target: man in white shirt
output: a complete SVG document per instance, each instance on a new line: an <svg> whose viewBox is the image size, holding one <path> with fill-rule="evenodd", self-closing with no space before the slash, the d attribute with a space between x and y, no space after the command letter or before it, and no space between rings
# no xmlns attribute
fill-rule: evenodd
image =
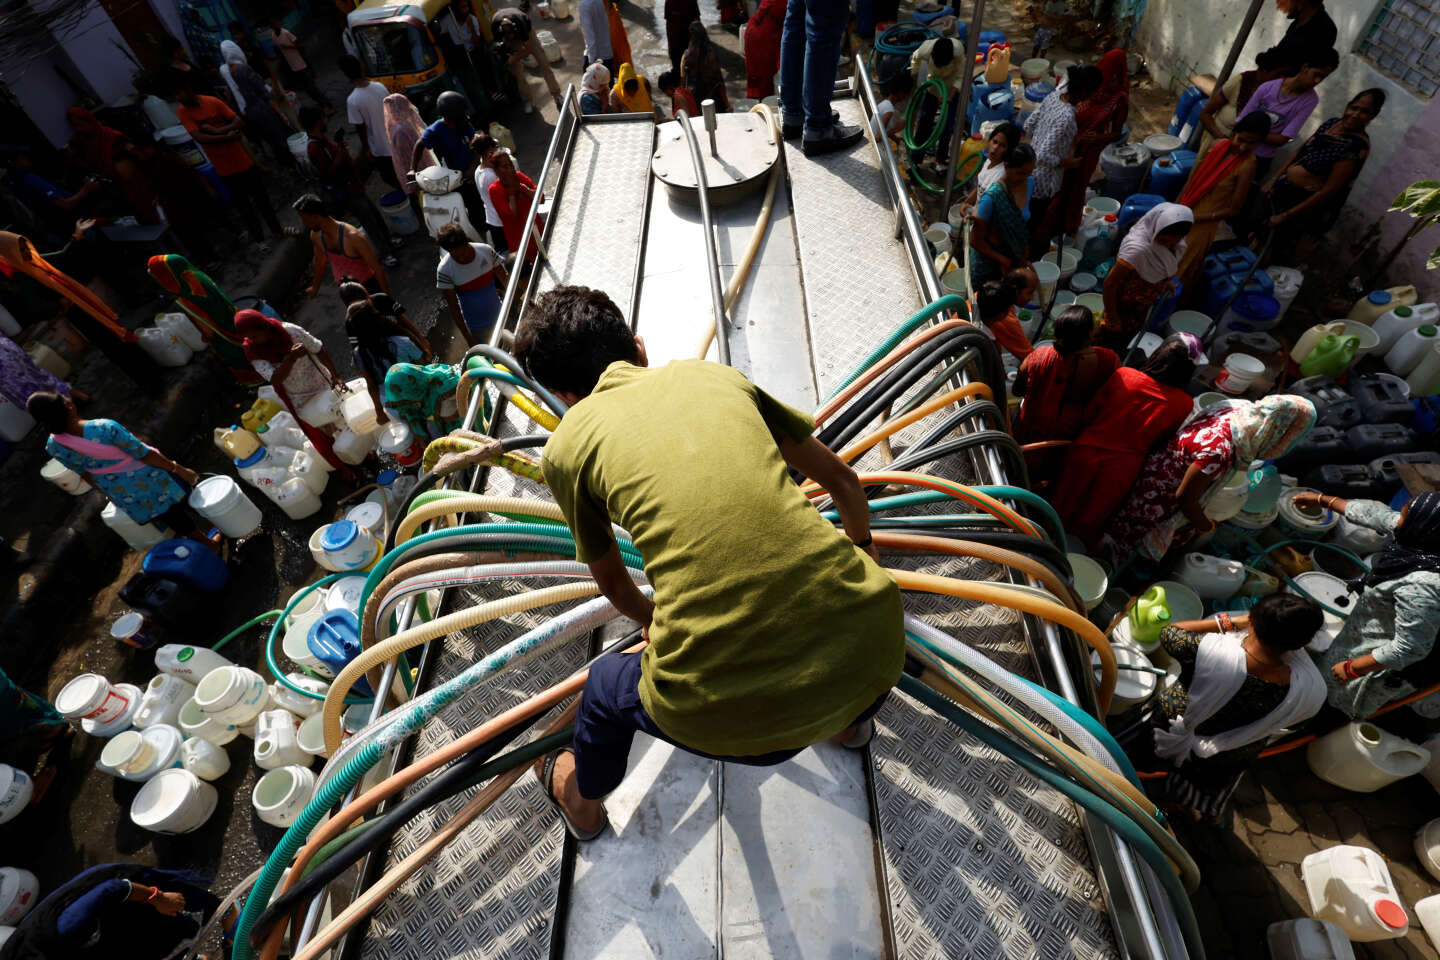
<svg viewBox="0 0 1440 960"><path fill-rule="evenodd" d="M347 121L356 127L364 155L385 183L395 189L401 188L394 166L384 118L384 101L391 93L385 85L367 78L358 59L350 54L342 54L336 61L354 86L346 99Z"/></svg>
<svg viewBox="0 0 1440 960"><path fill-rule="evenodd" d="M492 247L501 255L509 251L505 239L503 225L488 187L499 179L493 167L493 161L496 154L502 152L508 153L493 137L486 133L479 133L472 142L472 148L476 155L478 162L474 172L474 180L485 209L487 230Z"/></svg>
<svg viewBox="0 0 1440 960"><path fill-rule="evenodd" d="M582 71L592 63L603 62L613 78L616 74L617 64L615 64L607 11L604 0L580 0L578 7L578 17L585 43L585 50Z"/></svg>

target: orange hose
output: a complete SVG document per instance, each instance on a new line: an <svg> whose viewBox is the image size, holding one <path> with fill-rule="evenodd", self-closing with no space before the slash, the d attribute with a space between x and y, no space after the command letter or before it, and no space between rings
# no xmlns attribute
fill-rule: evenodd
<svg viewBox="0 0 1440 960"><path fill-rule="evenodd" d="M978 395L987 400L993 400L993 393L988 385L980 382L973 382L931 399L921 406L898 418L885 422L878 428L839 452L838 456L847 463L852 462L881 440L894 434L923 418L959 400Z"/></svg>
<svg viewBox="0 0 1440 960"><path fill-rule="evenodd" d="M872 535L877 547L948 555L973 557L1009 566L1039 581L1062 602L1078 613L1083 613L1083 603L1070 586L1064 583L1050 568L1026 555L990 544L889 531L873 531Z"/></svg>
<svg viewBox="0 0 1440 960"><path fill-rule="evenodd" d="M893 484L917 487L946 493L953 497L978 507L1022 534L1043 539L1043 534L1038 526L992 497L969 486L929 475L900 471L876 471L860 474L859 479L864 485ZM826 490L815 481L807 481L801 489L809 499L828 494Z"/></svg>
<svg viewBox="0 0 1440 960"><path fill-rule="evenodd" d="M1100 631L1086 619L1056 602L988 583L967 581L911 571L886 568L902 590L925 592L984 602L1033 614L1070 629L1084 639L1100 657L1102 674L1098 699L1101 717L1107 714L1112 700L1118 676L1118 666L1110 643Z"/></svg>
<svg viewBox="0 0 1440 960"><path fill-rule="evenodd" d="M1431 686L1385 705L1365 719L1371 720L1415 701L1440 692L1440 682ZM1280 754L1299 748L1318 738L1318 734L1310 734L1295 739L1276 744L1262 751L1258 756L1263 758Z"/></svg>
<svg viewBox="0 0 1440 960"><path fill-rule="evenodd" d="M847 386L839 393L825 402L814 415L817 428L847 403L865 387L887 369L922 344L943 332L961 325L974 326L967 321L952 319L926 328L918 335L902 343L868 368L864 374Z"/></svg>

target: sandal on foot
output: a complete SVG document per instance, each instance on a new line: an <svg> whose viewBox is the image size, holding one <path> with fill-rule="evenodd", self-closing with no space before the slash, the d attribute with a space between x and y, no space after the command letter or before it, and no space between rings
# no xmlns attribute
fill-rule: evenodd
<svg viewBox="0 0 1440 960"><path fill-rule="evenodd" d="M540 773L540 782L545 797L561 817L570 836L578 841L591 841L604 832L609 823L603 805L601 823L597 828L587 831L580 829L565 810L553 793L553 781L555 762L560 753L573 751L567 749L555 751L545 757Z"/></svg>
<svg viewBox="0 0 1440 960"><path fill-rule="evenodd" d="M875 724L872 717L856 725L854 731L849 738L837 741L842 747L852 750L859 750L869 745L875 734Z"/></svg>

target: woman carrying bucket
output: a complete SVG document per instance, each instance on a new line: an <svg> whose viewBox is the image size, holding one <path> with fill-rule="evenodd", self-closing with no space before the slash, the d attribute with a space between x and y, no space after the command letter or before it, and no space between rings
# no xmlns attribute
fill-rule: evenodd
<svg viewBox="0 0 1440 960"><path fill-rule="evenodd" d="M1159 562L1171 548L1185 545L1193 535L1215 528L1204 507L1214 492L1224 487L1238 470L1248 469L1255 460L1277 460L1307 436L1316 419L1315 405L1304 397L1276 394L1253 403L1233 400L1227 405L1210 408L1173 436L1168 443L1148 457L1123 509L1109 522L1107 539L1118 562L1136 550L1149 559Z"/></svg>
<svg viewBox="0 0 1440 960"><path fill-rule="evenodd" d="M1118 352L1125 351L1137 333L1142 331L1154 305L1173 289L1173 279L1186 249L1186 238L1194 224L1194 215L1190 208L1174 203L1161 203L1136 222L1121 244L1115 264L1106 276L1103 291L1105 309L1097 342Z"/></svg>
<svg viewBox="0 0 1440 960"><path fill-rule="evenodd" d="M82 420L71 399L57 393L44 391L30 395L26 410L51 434L46 444L47 453L96 487L137 524L154 523L161 531L171 527L181 536L198 531L196 522L182 506L191 486L199 481L198 473L165 457L115 421L107 419Z"/></svg>
<svg viewBox="0 0 1440 960"><path fill-rule="evenodd" d="M428 341L408 318L403 307L386 294L371 295L362 284L347 281L340 285L340 298L347 306L345 329L352 350L355 366L363 375L376 412L377 423L383 425L388 419L382 403L381 392L387 372L396 363L419 363L428 359L432 352Z"/></svg>

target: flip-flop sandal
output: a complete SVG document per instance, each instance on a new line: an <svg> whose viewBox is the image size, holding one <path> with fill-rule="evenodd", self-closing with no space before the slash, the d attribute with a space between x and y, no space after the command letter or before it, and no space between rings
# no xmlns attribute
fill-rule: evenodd
<svg viewBox="0 0 1440 960"><path fill-rule="evenodd" d="M602 805L602 820L598 827L590 831L581 830L570 817L553 793L553 778L556 759L560 753L574 752L568 749L554 751L545 757L540 773L540 781L545 798L560 815L570 836L578 841L589 841L598 837L609 824L608 817Z"/></svg>
<svg viewBox="0 0 1440 960"><path fill-rule="evenodd" d="M848 739L838 742L844 748L852 750L859 750L864 748L873 740L876 728L873 718L864 721L856 726L855 732Z"/></svg>

